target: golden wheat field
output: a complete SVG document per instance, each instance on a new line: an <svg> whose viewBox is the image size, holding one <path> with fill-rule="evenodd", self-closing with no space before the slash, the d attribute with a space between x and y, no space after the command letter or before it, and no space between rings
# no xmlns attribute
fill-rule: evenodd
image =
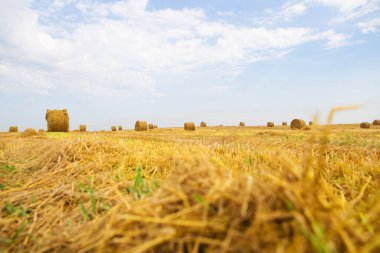
<svg viewBox="0 0 380 253"><path fill-rule="evenodd" d="M373 126L369 129L361 129L356 125L333 125L330 130L315 125L310 131L292 130L287 126L265 127L197 127L195 131L185 131L181 128L160 128L142 132L128 130L113 132L34 133L29 135L18 133L0 133L0 252L242 252L351 252L375 253L380 251L380 126Z"/></svg>

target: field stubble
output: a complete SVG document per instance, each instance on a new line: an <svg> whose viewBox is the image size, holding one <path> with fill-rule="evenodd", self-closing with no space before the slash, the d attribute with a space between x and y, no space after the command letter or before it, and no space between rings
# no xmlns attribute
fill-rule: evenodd
<svg viewBox="0 0 380 253"><path fill-rule="evenodd" d="M350 252L380 252L380 126L365 130L347 126L334 126L326 140L324 131L317 130L305 131L293 131L286 127L276 127L270 130L258 127L216 127L198 128L193 133L179 129L157 129L146 132L131 131L92 133L42 133L36 136L24 137L18 133L0 134L0 250L14 252Z"/></svg>

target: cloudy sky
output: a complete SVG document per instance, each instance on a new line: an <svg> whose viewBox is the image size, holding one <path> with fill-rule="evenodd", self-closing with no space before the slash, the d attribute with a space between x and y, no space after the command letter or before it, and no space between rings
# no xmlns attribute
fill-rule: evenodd
<svg viewBox="0 0 380 253"><path fill-rule="evenodd" d="M360 104L362 109L341 113L335 119L335 123L345 123L369 121L380 117L380 0L291 0L287 1L265 0L148 0L0 0L0 130L6 131L10 125L17 125L22 129L26 127L42 128L46 126L44 116L47 109L67 108L70 114L71 128L75 129L80 124L87 124L89 129L107 129L114 124L132 128L136 119L142 119L163 126L180 126L186 121L205 121L211 124L236 125L240 120L249 125L261 125L270 120L279 123L297 117L309 120L317 113L324 119L330 108L335 106Z"/></svg>

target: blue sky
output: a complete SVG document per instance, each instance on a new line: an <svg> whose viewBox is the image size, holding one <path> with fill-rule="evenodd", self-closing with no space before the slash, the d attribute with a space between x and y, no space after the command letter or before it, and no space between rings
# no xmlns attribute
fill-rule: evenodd
<svg viewBox="0 0 380 253"><path fill-rule="evenodd" d="M216 1L142 0L108 1L80 0L0 0L0 131L6 131L10 125L17 125L22 129L27 127L46 128L45 115L46 109L69 109L71 129L75 129L81 124L87 124L89 129L108 129L112 124L132 128L136 120L146 120L162 126L180 126L187 121L206 121L210 125L237 125L240 120L249 125L264 125L268 121L280 122L298 118L309 120L318 112L322 123L331 107L345 105L363 105L360 109L338 114L334 123L355 123L380 118L380 0L300 0L278 1L258 0Z"/></svg>

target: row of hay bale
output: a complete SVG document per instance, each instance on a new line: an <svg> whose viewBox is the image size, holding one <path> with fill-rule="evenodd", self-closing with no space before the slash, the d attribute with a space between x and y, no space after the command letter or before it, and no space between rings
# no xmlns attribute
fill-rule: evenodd
<svg viewBox="0 0 380 253"><path fill-rule="evenodd" d="M305 127L306 125L305 121L301 119L293 119L291 123L291 129L301 129ZM267 122L267 127L273 127L275 126L274 122ZM245 125L245 123L240 121L239 126L244 127ZM281 126L286 126L288 125L287 122L282 122ZM309 122L309 126L314 125L314 123L315 122L311 121Z"/></svg>
<svg viewBox="0 0 380 253"><path fill-rule="evenodd" d="M48 108L45 118L47 122L47 132L69 132L69 117L67 109L59 110L49 110ZM137 120L135 124L135 131L146 131L149 129L154 129L158 127L152 123L149 124L145 121L141 121ZM301 119L293 119L289 128L294 129L302 129L307 127L305 121ZM194 122L187 122L183 125L185 130L195 130L195 126ZM364 128L366 129L370 128L370 123L364 122L360 124L360 128ZM83 132L87 131L87 125L79 125L79 131ZM12 126L9 128L9 132L18 132L18 126ZM112 131L123 130L122 126L112 126L111 129ZM266 127L273 127L276 125L272 122L268 122ZM374 120L372 125L380 125L380 120ZM200 123L200 127L207 127L207 123L203 121ZM240 121L239 126L244 127L245 123ZM313 121L310 121L309 126L315 125ZM287 122L282 122L282 126L287 126Z"/></svg>
<svg viewBox="0 0 380 253"><path fill-rule="evenodd" d="M363 122L360 124L360 128L365 129L369 129L371 125L369 122ZM380 120L374 120L372 124L375 126L378 125L380 125Z"/></svg>
<svg viewBox="0 0 380 253"><path fill-rule="evenodd" d="M149 125L146 121L142 121L138 120L137 122L136 120L135 127L135 131L147 131L148 129L151 130L157 128L158 128L158 126L152 123L149 123Z"/></svg>

